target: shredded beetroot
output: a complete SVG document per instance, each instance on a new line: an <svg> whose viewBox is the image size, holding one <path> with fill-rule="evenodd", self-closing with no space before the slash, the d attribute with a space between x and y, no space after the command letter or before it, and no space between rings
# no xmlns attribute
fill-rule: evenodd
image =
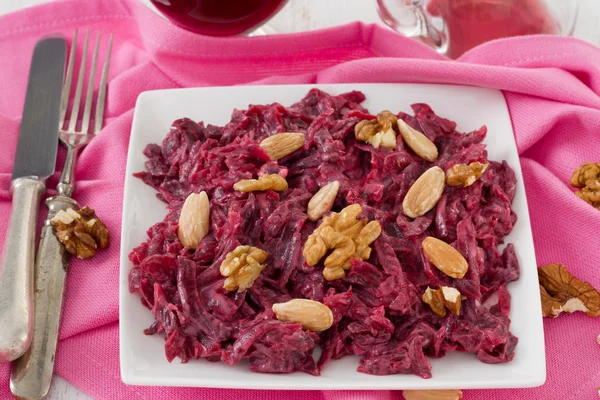
<svg viewBox="0 0 600 400"><path fill-rule="evenodd" d="M142 302L156 318L145 334L165 333L165 355L170 362L178 356L183 363L200 357L233 365L248 358L251 371L277 373L303 371L317 376L329 360L355 354L362 357L357 371L378 375L404 373L429 378L432 372L428 357L442 357L447 351L468 351L487 364L511 361L518 339L509 332L510 296L505 285L519 278L519 268L514 247L509 243L501 253L498 247L517 221L511 205L515 192L515 174L505 162L488 161L485 146L486 127L464 134L456 131L456 123L436 115L427 104L413 104L414 116L401 113L397 116L427 136L440 149L436 164L445 170L457 163L481 162L490 164L481 178L467 188L447 187L434 210L412 221L402 213L402 200L413 182L433 164L420 159L399 140L396 149L375 148L354 139L354 126L362 119L375 117L359 104L366 98L358 91L335 96L313 89L299 102L288 108L278 104L252 106L247 110L234 110L230 123L221 128L184 119L176 120L162 145L153 144L146 146L146 171L135 175L158 190L158 197L169 205L165 219L148 229L148 240L131 252L130 291L140 293ZM318 224L307 220L306 203L319 188L336 179L341 186L333 208L335 212L354 202L363 206L363 216L380 223L384 231L374 243L370 260L354 260L346 278L327 282L322 276L322 263L309 268L301 255L304 242ZM250 289L241 293L224 291L219 267L226 254L241 244L259 247L268 253L267 266ZM278 321L271 310L272 304L303 297L328 304L334 315L334 326L319 334L306 331L298 324ZM182 246L177 237L179 212L187 195L206 190L210 200L210 233L193 252ZM428 262L420 247L425 236L435 236L454 246L467 260L470 268L463 279L451 279ZM465 297L460 314L438 318L420 298L427 286L437 288L442 285L456 287ZM259 144L262 139L279 132L305 132L305 147L278 161L271 161ZM266 173L277 173L286 178L290 187L284 192L235 192L232 187L238 180L254 178ZM499 301L489 309L481 304L497 291ZM317 343L323 350L318 362L312 354Z"/></svg>

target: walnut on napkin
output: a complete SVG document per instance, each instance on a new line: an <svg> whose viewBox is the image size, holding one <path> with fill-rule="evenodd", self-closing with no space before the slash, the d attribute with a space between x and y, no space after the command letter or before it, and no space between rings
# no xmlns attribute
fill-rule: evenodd
<svg viewBox="0 0 600 400"><path fill-rule="evenodd" d="M77 211L70 207L66 211L60 210L50 221L56 232L57 237L69 253L81 259L87 259L91 258L95 255L98 248L104 249L108 247L110 242L110 235L108 230L104 223L95 215L95 211L87 207L84 207Z"/></svg>
<svg viewBox="0 0 600 400"><path fill-rule="evenodd" d="M600 315L600 294L593 286L586 282L579 280L568 271L566 267L560 264L551 264L537 268L540 285L540 289L543 317L557 318L562 312L572 313L576 311L580 311L584 312L590 316L595 317Z"/></svg>
<svg viewBox="0 0 600 400"><path fill-rule="evenodd" d="M573 187L580 188L575 194L579 197L599 210L600 210L600 163L585 162L576 169L573 174L570 182Z"/></svg>

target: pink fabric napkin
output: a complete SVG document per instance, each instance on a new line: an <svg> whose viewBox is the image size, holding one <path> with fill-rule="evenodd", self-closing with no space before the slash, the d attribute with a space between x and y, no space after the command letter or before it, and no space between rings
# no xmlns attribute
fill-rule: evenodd
<svg viewBox="0 0 600 400"><path fill-rule="evenodd" d="M402 399L400 391L325 392L225 390L127 386L120 382L118 354L118 296L119 240L124 172L131 121L136 98L141 91L164 88L218 85L344 82L432 82L465 84L503 89L508 101L524 174L539 265L563 262L578 276L600 288L600 213L576 197L569 185L570 174L583 161L600 161L600 49L577 40L557 37L528 37L491 42L469 52L456 62L445 59L426 47L379 27L355 23L323 31L270 37L215 39L189 33L171 25L136 2L91 0L55 2L2 17L0 21L0 179L0 232L4 232L11 202L8 190L33 43L45 34L59 32L70 38L75 28L115 33L107 107L108 125L82 153L78 165L76 198L80 203L96 209L113 234L113 245L90 262L72 261L55 372L96 399L278 399L336 400L350 398L374 400ZM600 347L596 342L600 321L578 314L545 321L546 348L548 371L546 384L538 388L506 390L466 390L464 399L547 399L576 400L597 398L596 387L600 385ZM0 365L0 398L9 398L8 365ZM48 182L51 189L56 183L58 173Z"/></svg>

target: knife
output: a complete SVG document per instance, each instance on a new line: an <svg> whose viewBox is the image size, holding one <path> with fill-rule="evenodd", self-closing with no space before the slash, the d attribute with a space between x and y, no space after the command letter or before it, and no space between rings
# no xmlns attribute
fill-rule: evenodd
<svg viewBox="0 0 600 400"><path fill-rule="evenodd" d="M45 191L45 180L54 173L58 143L59 120L66 58L66 41L61 37L49 37L41 40L35 45L31 64L23 114L11 181L12 207L0 260L0 332L0 362L8 362L16 359L26 351L31 342L33 326L33 288L34 250L39 203Z"/></svg>

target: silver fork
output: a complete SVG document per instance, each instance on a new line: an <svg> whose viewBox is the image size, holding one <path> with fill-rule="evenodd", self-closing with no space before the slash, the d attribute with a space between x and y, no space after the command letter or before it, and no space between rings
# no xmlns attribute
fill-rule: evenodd
<svg viewBox="0 0 600 400"><path fill-rule="evenodd" d="M67 147L67 154L60 180L57 186L57 195L46 200L49 211L42 230L35 265L35 302L34 331L31 346L25 354L13 363L10 386L13 394L21 399L42 399L50 389L59 330L66 276L69 268L69 256L64 247L57 239L50 222L58 211L70 208L79 209L78 204L72 197L74 190L74 174L78 150L90 142L102 127L107 85L108 69L113 36L110 35L107 55L103 66L101 79L96 101L94 127L90 129L90 123L94 93L94 78L99 51L100 33L98 35L92 59L80 130L77 129L89 41L89 31L87 32L69 120L65 121L67 112L75 59L77 31L75 31L67 69L61 107L59 140ZM64 127L67 121L69 126Z"/></svg>
<svg viewBox="0 0 600 400"><path fill-rule="evenodd" d="M67 147L67 155L60 181L57 187L57 191L59 195L70 197L74 190L74 178L75 166L78 150L88 144L100 130L102 125L106 93L108 69L113 35L110 35L108 53L103 68L101 80L97 98L94 129L90 132L89 128L94 90L94 78L99 50L100 38L100 31L98 35L92 59L92 67L90 72L82 120L80 129L76 130L80 106L89 39L89 29L86 35L81 63L74 96L72 109L67 129L64 129L65 120L70 92L75 54L75 47L77 36L77 29L74 36L67 69L61 107L59 140Z"/></svg>

